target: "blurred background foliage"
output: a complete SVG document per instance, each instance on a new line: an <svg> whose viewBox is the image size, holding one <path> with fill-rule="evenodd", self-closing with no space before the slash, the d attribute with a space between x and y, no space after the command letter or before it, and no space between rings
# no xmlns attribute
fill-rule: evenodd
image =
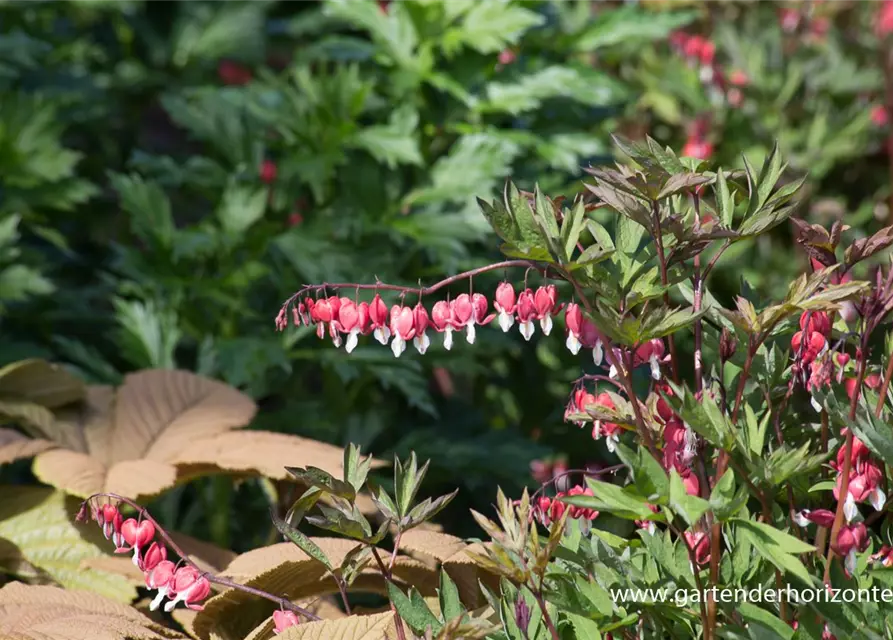
<svg viewBox="0 0 893 640"><path fill-rule="evenodd" d="M565 351L561 335L525 342L514 332L482 331L476 345L396 358L369 340L349 356L305 330L274 331L273 319L282 301L303 284L317 282L429 283L498 258L497 245L473 198L495 196L509 175L524 189L538 184L552 196L582 192L582 167L614 160L610 134L653 138L724 167L741 166L741 154L758 159L779 137L790 180L810 173L800 216L825 224L841 218L861 235L886 222L890 193L884 84L874 2L747 3L458 0L255 2L3 2L0 14L0 365L33 356L64 363L91 383L116 384L129 372L145 368L183 368L236 385L260 403L256 426L340 444L354 442L381 457L413 451L434 461L425 487L433 496L460 486L459 496L441 517L447 531L475 536L467 508L486 509L499 483L509 495L532 483L531 462L557 460L576 467L609 459L601 443L562 421L564 405L581 363ZM269 539L264 507L263 484L203 480L162 497L158 513L174 528L242 550ZM805 264L786 228L727 254L714 276L713 291L730 296L744 278L757 292L777 294ZM27 462L0 469L3 481L30 482ZM502 274L475 280L475 290L492 293Z"/></svg>

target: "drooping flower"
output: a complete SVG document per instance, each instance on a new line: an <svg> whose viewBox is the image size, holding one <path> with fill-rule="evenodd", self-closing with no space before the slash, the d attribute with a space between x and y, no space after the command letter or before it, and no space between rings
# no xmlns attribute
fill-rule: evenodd
<svg viewBox="0 0 893 640"><path fill-rule="evenodd" d="M112 538L113 543L118 547L123 546L120 536L120 532L123 519L116 506L111 504L105 504L99 508L97 518L99 523L102 528L103 534L106 539Z"/></svg>
<svg viewBox="0 0 893 640"><path fill-rule="evenodd" d="M450 303L451 317L450 321L453 327L458 330L466 327L466 338L468 343L473 344L475 339L474 316L474 306L472 301L472 297L467 294L461 294Z"/></svg>
<svg viewBox="0 0 893 640"><path fill-rule="evenodd" d="M133 550L133 565L139 566L140 555L140 550L149 545L155 535L155 526L150 520L144 520L139 522L133 518L129 518L122 523L121 528L120 539L124 544L120 545L115 549L115 553L126 553Z"/></svg>
<svg viewBox="0 0 893 640"><path fill-rule="evenodd" d="M494 306L498 313L498 323L503 332L508 332L510 328L514 325L514 316L516 308L516 295L513 286L508 282L502 282L497 288L495 293Z"/></svg>
<svg viewBox="0 0 893 640"><path fill-rule="evenodd" d="M537 312L533 293L531 289L527 288L518 296L518 300L516 308L519 325L519 331L526 341L529 341L533 334L535 328L533 322L537 317Z"/></svg>
<svg viewBox="0 0 893 640"><path fill-rule="evenodd" d="M348 334L345 343L345 349L349 354L354 350L358 342L358 336L364 332L369 319L368 314L368 305L364 307L345 297L342 297L340 303L338 313L337 328L341 333Z"/></svg>
<svg viewBox="0 0 893 640"><path fill-rule="evenodd" d="M413 309L413 313L415 333L413 340L414 345L419 353L424 355L430 345L430 340L426 333L426 331L430 323L429 313L420 301Z"/></svg>
<svg viewBox="0 0 893 640"><path fill-rule="evenodd" d="M651 377L655 380L660 380L661 374L660 364L665 354L665 347L662 339L652 339L642 344L636 349L635 354L636 360L643 363L646 362L650 364Z"/></svg>
<svg viewBox="0 0 893 640"><path fill-rule="evenodd" d="M836 543L833 547L835 552L840 556L845 558L844 563L845 568L848 575L852 575L855 571L857 562L857 553L865 550L869 544L868 531L863 521L858 523L844 525L839 531Z"/></svg>
<svg viewBox="0 0 893 640"><path fill-rule="evenodd" d="M169 584L169 602L165 604L164 609L167 613L172 611L178 602L183 602L190 610L201 611L204 607L198 603L210 594L210 584L207 578L192 566L183 566L176 570Z"/></svg>
<svg viewBox="0 0 893 640"><path fill-rule="evenodd" d="M274 628L274 633L277 634L281 633L288 628L299 625L300 621L297 615L292 611L286 611L278 610L273 612Z"/></svg>
<svg viewBox="0 0 893 640"><path fill-rule="evenodd" d="M142 555L137 566L141 570L145 572L154 569L160 563L167 560L167 550L165 546L156 541L151 544Z"/></svg>
<svg viewBox="0 0 893 640"><path fill-rule="evenodd" d="M158 609L170 590L172 580L177 566L172 562L168 560L163 560L157 564L154 568L146 572L145 577L146 586L150 589L157 589L158 592L149 607L150 611L154 611Z"/></svg>
<svg viewBox="0 0 893 640"><path fill-rule="evenodd" d="M656 531L656 525L654 521L650 520L636 520L634 523L638 528L645 529L652 535L654 535ZM652 504L648 504L648 508L655 514L659 513L659 510L657 506Z"/></svg>
<svg viewBox="0 0 893 640"><path fill-rule="evenodd" d="M711 555L710 543L710 539L706 532L697 532L687 531L683 534L689 547L694 551L696 565L703 566L709 563Z"/></svg>
<svg viewBox="0 0 893 640"><path fill-rule="evenodd" d="M444 334L443 346L446 350L450 350L453 342L452 333L454 329L451 321L452 315L452 311L449 304L445 301L441 300L433 305L430 318L431 324L437 331Z"/></svg>
<svg viewBox="0 0 893 640"><path fill-rule="evenodd" d="M375 339L382 345L386 345L391 335L388 325L389 321L389 316L387 307L381 298L377 293L369 305L369 316Z"/></svg>
<svg viewBox="0 0 893 640"><path fill-rule="evenodd" d="M393 336L391 343L391 350L397 358L402 354L406 347L406 343L415 337L415 315L413 311L410 307L401 305L395 305L391 308L390 315L390 332Z"/></svg>
<svg viewBox="0 0 893 640"><path fill-rule="evenodd" d="M623 431L619 424L612 422L595 419L593 427L592 436L594 440L598 440L601 435L604 434L608 451L613 453L617 442L619 442L619 434ZM610 393L602 392L595 399L594 405L612 411L617 410Z"/></svg>
<svg viewBox="0 0 893 640"><path fill-rule="evenodd" d="M541 329L544 335L548 336L553 325L552 316L558 313L561 307L557 302L557 287L551 285L540 286L534 295L534 304L536 311L536 316L539 320Z"/></svg>
<svg viewBox="0 0 893 640"><path fill-rule="evenodd" d="M807 527L810 523L814 523L821 527L830 528L833 524L835 517L834 513L825 509L814 510L804 509L794 515L794 522L801 527Z"/></svg>

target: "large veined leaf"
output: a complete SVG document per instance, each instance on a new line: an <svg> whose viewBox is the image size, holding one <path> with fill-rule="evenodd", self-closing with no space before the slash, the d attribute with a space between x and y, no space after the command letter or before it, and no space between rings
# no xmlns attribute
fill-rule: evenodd
<svg viewBox="0 0 893 640"><path fill-rule="evenodd" d="M18 459L32 457L41 452L55 447L55 444L49 440L29 438L12 429L0 428L0 465L12 462Z"/></svg>
<svg viewBox="0 0 893 640"><path fill-rule="evenodd" d="M5 497L0 503L0 538L9 542L21 558L39 571L38 579L49 580L69 589L87 589L117 601L130 602L136 595L136 589L126 577L94 567L86 566L91 560L112 559L108 554L112 545L103 538L98 527L77 526L73 522L73 515L78 509L77 500L57 491L43 487L18 487L0 487L0 493ZM5 565L3 548L0 548L0 565Z"/></svg>
<svg viewBox="0 0 893 640"><path fill-rule="evenodd" d="M370 615L355 615L336 620L326 620L301 624L287 629L276 637L285 640L327 640L331 639L346 640L380 640L386 637L395 637L396 631L394 621L394 616L389 612Z"/></svg>
<svg viewBox="0 0 893 640"><path fill-rule="evenodd" d="M56 427L51 410L77 401L83 398L85 391L84 383L61 367L39 359L28 359L7 365L0 369L0 417L6 417L19 424L36 438L41 436L61 442L69 443L76 435L61 432ZM0 438L0 463L27 456L20 453L4 452L4 441Z"/></svg>
<svg viewBox="0 0 893 640"><path fill-rule="evenodd" d="M464 550L467 545L459 538L448 534L417 528L402 534L400 549L404 551L432 558L438 562L444 562Z"/></svg>
<svg viewBox="0 0 893 640"><path fill-rule="evenodd" d="M180 481L209 472L231 471L264 475L281 479L288 478L283 467L310 464L339 474L343 456L339 448L294 436L261 431L237 431L252 420L256 410L254 401L233 387L189 372L165 370L147 370L127 376L120 387L94 386L88 388L84 402L56 411L52 450L44 442L27 447L18 440L11 440L5 448L0 440L0 460L35 452L34 473L43 481L76 496L85 497L98 492L114 492L136 499L154 496Z"/></svg>
<svg viewBox="0 0 893 640"><path fill-rule="evenodd" d="M137 638L141 640L176 639L185 637L180 634L159 624L130 607L113 601L94 593L75 590L71 591L49 586L30 586L20 583L13 582L0 589L0 637L12 640L82 640L87 637L96 640L119 640L123 638Z"/></svg>
<svg viewBox="0 0 893 640"><path fill-rule="evenodd" d="M223 575L241 583L289 598L294 601L338 592L337 585L322 564L291 543L280 543L241 554L223 571ZM197 615L192 626L193 633L204 640L215 638L241 640L270 615L276 607L273 603L256 598L241 591L228 590L206 601L204 610ZM393 569L394 578L401 585L413 585L424 595L433 596L439 583L437 571L414 559L399 555ZM333 566L340 566L349 552L357 546L357 542L347 539L318 537L310 538L322 551ZM376 567L367 567L352 583L350 590L386 594L386 586Z"/></svg>

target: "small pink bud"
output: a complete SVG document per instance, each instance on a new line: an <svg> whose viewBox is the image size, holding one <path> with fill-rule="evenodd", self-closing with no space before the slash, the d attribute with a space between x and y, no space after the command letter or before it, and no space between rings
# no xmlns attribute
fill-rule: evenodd
<svg viewBox="0 0 893 640"><path fill-rule="evenodd" d="M683 534L689 547L694 551L695 561L699 566L703 566L709 563L711 554L709 536L704 532L695 532L687 531Z"/></svg>
<svg viewBox="0 0 893 640"><path fill-rule="evenodd" d="M281 633L290 627L296 626L300 624L300 621L296 614L292 611L286 611L278 610L273 613L274 626L275 624L274 633L277 634Z"/></svg>

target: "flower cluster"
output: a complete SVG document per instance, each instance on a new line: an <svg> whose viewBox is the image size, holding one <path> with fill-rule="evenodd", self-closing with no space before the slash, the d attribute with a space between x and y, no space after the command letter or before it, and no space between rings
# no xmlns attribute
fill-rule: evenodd
<svg viewBox="0 0 893 640"><path fill-rule="evenodd" d="M716 60L716 46L714 42L704 36L677 31L670 36L669 40L671 48L691 65L698 68L700 79L716 102L724 101L733 108L739 107L743 102L743 96L742 89L749 84L749 77L742 71L737 69L725 70ZM691 157L706 158L699 155L692 155ZM712 153L712 144L709 149Z"/></svg>
<svg viewBox="0 0 893 640"><path fill-rule="evenodd" d="M569 519L579 519L584 529L584 533L588 533L590 523L598 517L599 512L595 510L569 505L559 499L566 496L593 496L592 489L576 485L566 492L558 492L555 497L541 496L533 503L533 516L542 524L547 527L552 523L561 519L567 509Z"/></svg>
<svg viewBox="0 0 893 640"><path fill-rule="evenodd" d="M846 522L840 530L834 551L845 559L845 568L850 575L854 573L857 560L857 553L866 550L869 541L867 529L857 505L867 502L878 511L883 510L886 500L886 494L880 486L883 480L883 470L870 456L870 451L859 439L854 437L850 461L849 481L843 511ZM828 510L801 510L795 517L796 524L804 528L811 523L828 528L833 525L835 514ZM843 478L842 471L844 467L846 448L842 446L838 451L836 461L830 465L838 472L833 495L839 501ZM842 433L846 435L846 428Z"/></svg>
<svg viewBox="0 0 893 640"><path fill-rule="evenodd" d="M593 424L592 436L594 440L599 440L603 434L606 439L606 444L609 451L613 452L618 441L622 428L618 423L588 417L588 411L591 410L596 412L600 409L614 412L617 408L611 395L605 392L595 395L587 391L584 387L580 387L574 392L565 412L565 421L569 420L573 415L575 424L581 427L592 418Z"/></svg>
<svg viewBox="0 0 893 640"><path fill-rule="evenodd" d="M481 293L462 294L451 300L438 301L428 310L421 301L411 307L400 303L388 307L378 293L370 302L358 302L347 297L332 296L317 298L306 297L293 302L291 320L294 325L314 326L318 337L323 338L328 335L337 348L344 344L348 354L356 348L359 336L371 335L383 345L389 344L395 356L399 358L410 341L421 355L430 347L429 329L443 335L443 347L448 350L452 349L454 332L464 332L468 343L473 344L476 338L476 326L489 325L495 318L504 332L508 332L517 321L521 335L529 341L538 323L544 335L549 335L553 326L553 318L565 306L558 303L556 286L552 285L541 286L534 290L526 288L518 295L510 283L504 282L497 288L494 304L497 313L489 313L489 299ZM283 330L290 322L284 307L276 318L277 329ZM591 334L595 327L589 329L585 341L595 350L600 350L600 344ZM574 326L578 332L582 326L581 322Z"/></svg>
<svg viewBox="0 0 893 640"><path fill-rule="evenodd" d="M163 544L153 540L157 530L151 521L131 518L124 520L117 507L111 504L105 504L94 510L94 518L102 528L104 536L115 544L115 553L133 553L133 562L144 574L146 587L158 591L150 606L150 610L155 611L160 607L165 598L170 599L164 606L164 611L171 612L179 602L183 602L187 608L198 611L204 609L200 603L210 594L210 584L206 576L193 566L185 565L180 566L167 559L167 549Z"/></svg>

